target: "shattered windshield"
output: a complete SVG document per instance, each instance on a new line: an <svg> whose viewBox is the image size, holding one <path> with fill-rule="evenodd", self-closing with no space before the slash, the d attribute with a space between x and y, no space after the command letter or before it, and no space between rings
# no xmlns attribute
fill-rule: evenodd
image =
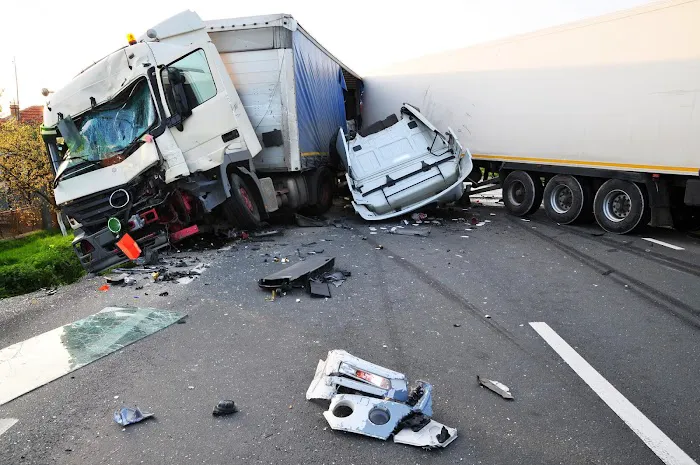
<svg viewBox="0 0 700 465"><path fill-rule="evenodd" d="M128 91L124 92L113 101L87 112L76 119L72 124L68 121L69 130L62 131L69 149L66 168L84 162L107 160L117 155L136 139L140 137L154 124L156 116L155 109L150 94L149 88L145 80L141 80Z"/></svg>

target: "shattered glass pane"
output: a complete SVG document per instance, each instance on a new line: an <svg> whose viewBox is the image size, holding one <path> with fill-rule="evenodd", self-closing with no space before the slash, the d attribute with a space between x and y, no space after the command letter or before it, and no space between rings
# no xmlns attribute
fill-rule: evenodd
<svg viewBox="0 0 700 465"><path fill-rule="evenodd" d="M55 329L0 350L0 406L24 394L60 377L156 332L182 319L184 315L173 312L147 308L123 308L109 307L98 313L70 324Z"/></svg>

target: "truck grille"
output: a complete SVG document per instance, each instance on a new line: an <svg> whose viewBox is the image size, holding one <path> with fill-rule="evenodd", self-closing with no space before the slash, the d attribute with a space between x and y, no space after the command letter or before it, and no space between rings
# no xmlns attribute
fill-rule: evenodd
<svg viewBox="0 0 700 465"><path fill-rule="evenodd" d="M63 212L70 217L74 218L78 222L82 224L82 229L88 233L92 234L106 227L108 218L115 217L125 223L131 206L132 193L125 189L129 192L130 200L123 208L115 208L110 205L110 195L120 188L115 189L103 192L89 196L62 207Z"/></svg>

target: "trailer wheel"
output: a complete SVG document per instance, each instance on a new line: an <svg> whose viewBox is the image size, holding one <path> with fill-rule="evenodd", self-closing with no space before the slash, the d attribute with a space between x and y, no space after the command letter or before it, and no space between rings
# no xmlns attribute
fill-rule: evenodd
<svg viewBox="0 0 700 465"><path fill-rule="evenodd" d="M222 207L225 215L230 223L242 229L256 229L260 226L261 220L258 207L247 183L241 177L233 173L230 176L231 196L223 202Z"/></svg>
<svg viewBox="0 0 700 465"><path fill-rule="evenodd" d="M574 176L566 175L556 175L548 181L544 190L544 208L547 215L551 220L561 224L570 224L579 220L584 220L588 218L592 212L592 196L587 183L581 181Z"/></svg>
<svg viewBox="0 0 700 465"><path fill-rule="evenodd" d="M320 215L326 212L331 208L333 201L333 197L335 189L335 176L333 171L329 168L325 166L317 168L318 172L313 176L307 179L312 180L309 189L316 189L316 203L304 209L304 213L313 216Z"/></svg>
<svg viewBox="0 0 700 465"><path fill-rule="evenodd" d="M539 207L542 202L543 196L543 186L540 178L523 171L513 171L506 177L502 187L504 204L509 213L518 216L525 216L534 213Z"/></svg>
<svg viewBox="0 0 700 465"><path fill-rule="evenodd" d="M644 195L640 187L634 183L617 179L610 179L599 188L595 196L593 209L596 221L606 231L619 234L629 233L642 224L643 219L648 208Z"/></svg>

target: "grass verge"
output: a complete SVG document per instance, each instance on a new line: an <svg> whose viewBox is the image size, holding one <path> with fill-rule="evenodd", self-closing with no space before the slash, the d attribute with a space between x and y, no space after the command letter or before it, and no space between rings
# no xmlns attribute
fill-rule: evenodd
<svg viewBox="0 0 700 465"><path fill-rule="evenodd" d="M43 287L48 287L75 282L83 275L84 271L71 246L72 236L64 237L59 233L44 231L39 231L19 238L0 241L0 298L23 294L37 290Z"/></svg>

